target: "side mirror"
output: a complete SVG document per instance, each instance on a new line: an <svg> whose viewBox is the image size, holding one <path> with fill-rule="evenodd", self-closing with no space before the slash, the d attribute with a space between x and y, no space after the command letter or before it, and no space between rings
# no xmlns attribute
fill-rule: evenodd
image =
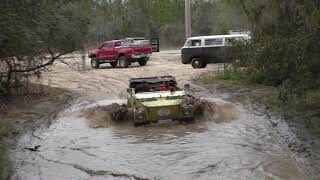
<svg viewBox="0 0 320 180"><path fill-rule="evenodd" d="M185 84L184 87L185 90L190 90L190 84Z"/></svg>

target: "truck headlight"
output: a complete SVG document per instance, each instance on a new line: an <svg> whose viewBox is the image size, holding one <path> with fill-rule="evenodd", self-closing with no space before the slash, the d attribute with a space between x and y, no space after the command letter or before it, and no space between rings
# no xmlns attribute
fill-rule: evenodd
<svg viewBox="0 0 320 180"><path fill-rule="evenodd" d="M138 111L137 109L135 116L136 120L140 121L144 121L145 119L145 110L143 109L139 109Z"/></svg>
<svg viewBox="0 0 320 180"><path fill-rule="evenodd" d="M184 115L189 116L193 114L193 108L190 106L185 106L184 105L183 110Z"/></svg>

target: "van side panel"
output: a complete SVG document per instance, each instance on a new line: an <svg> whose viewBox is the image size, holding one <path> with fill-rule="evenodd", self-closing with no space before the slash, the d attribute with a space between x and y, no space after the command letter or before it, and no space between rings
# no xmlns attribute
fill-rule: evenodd
<svg viewBox="0 0 320 180"><path fill-rule="evenodd" d="M222 47L203 47L203 59L204 59L209 63L218 63L219 61L219 52L221 48Z"/></svg>
<svg viewBox="0 0 320 180"><path fill-rule="evenodd" d="M192 58L197 57L198 57L202 58L203 56L203 49L205 48L199 47L194 47L190 48L182 48L181 52L181 56L182 60L183 61L187 63L191 63Z"/></svg>

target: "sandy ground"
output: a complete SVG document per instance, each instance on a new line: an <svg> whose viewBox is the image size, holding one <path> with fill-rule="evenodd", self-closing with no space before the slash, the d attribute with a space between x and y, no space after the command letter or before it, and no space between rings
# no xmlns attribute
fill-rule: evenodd
<svg viewBox="0 0 320 180"><path fill-rule="evenodd" d="M43 74L43 83L50 86L63 88L78 92L82 95L92 98L97 98L101 97L101 99L107 98L111 96L124 96L129 85L128 78L168 75L175 76L181 87L190 80L203 72L222 69L222 64L210 64L206 69L193 69L190 64L186 65L180 63L180 52L177 50L169 50L158 53L153 53L151 59L146 66L140 67L138 63L134 63L128 69L113 68L108 64L101 65L100 69L92 69L90 66L90 59L86 58L86 71L81 71L71 70L69 67L63 64L57 64L51 68L51 71ZM81 61L80 56L76 54L76 61ZM71 62L73 59L67 59L65 60Z"/></svg>

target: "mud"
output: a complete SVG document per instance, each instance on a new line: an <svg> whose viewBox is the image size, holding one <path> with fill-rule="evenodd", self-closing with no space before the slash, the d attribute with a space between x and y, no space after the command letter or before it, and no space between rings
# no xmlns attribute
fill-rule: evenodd
<svg viewBox="0 0 320 180"><path fill-rule="evenodd" d="M96 106L82 109L79 117L82 117L86 119L89 127L92 128L107 128L113 125L125 124L129 125L133 125L133 113L132 108L130 108L125 104L121 104L114 103L106 106ZM217 123L230 122L236 119L239 115L237 110L234 105L230 103L226 103L220 104L215 102L211 102L203 98L194 98L195 114L195 121L213 121ZM169 123L175 123L177 122L170 120ZM186 123L185 121L180 123Z"/></svg>
<svg viewBox="0 0 320 180"><path fill-rule="evenodd" d="M210 103L203 101L200 105L206 108L203 119L191 124L169 123L164 123L136 128L127 123L108 124L106 120L111 117L105 115L105 111L110 111L110 107L122 107L118 104L125 104L125 90L128 85L128 77L150 76L171 74L175 76L182 87L184 83L190 83L191 79L203 72L217 70L219 65L211 64L205 69L198 70L192 69L190 65L183 65L178 62L180 54L176 51L155 53L147 66L143 67L134 66L124 70L105 66L101 69L79 72L72 71L63 65L55 65L43 81L53 86L66 88L75 92L79 95L71 107L58 114L49 128L39 128L34 133L39 139L28 133L22 136L17 143L16 148L11 150L11 155L15 169L14 179L178 179L300 179L318 179L319 176L315 172L309 157L301 156L289 148L289 142L296 142L296 135L281 118L247 108L247 104L239 103L230 101L228 95L212 92L200 86L192 85L192 91L195 97L203 99ZM28 150L24 147L33 148L38 147L36 152Z"/></svg>
<svg viewBox="0 0 320 180"><path fill-rule="evenodd" d="M230 122L238 118L239 117L239 113L235 106L233 104L224 102L225 103L213 102L206 99L202 98L203 99L197 99L195 105L196 103L196 118L199 120L209 120L213 121L217 123Z"/></svg>
<svg viewBox="0 0 320 180"><path fill-rule="evenodd" d="M91 107L87 109L82 109L81 112L80 117L84 117L87 121L90 128L106 128L111 126L111 125L128 123L129 121L133 119L133 115L131 109L129 108L124 104L120 105L116 103L113 103L113 104L105 106L101 106Z"/></svg>

